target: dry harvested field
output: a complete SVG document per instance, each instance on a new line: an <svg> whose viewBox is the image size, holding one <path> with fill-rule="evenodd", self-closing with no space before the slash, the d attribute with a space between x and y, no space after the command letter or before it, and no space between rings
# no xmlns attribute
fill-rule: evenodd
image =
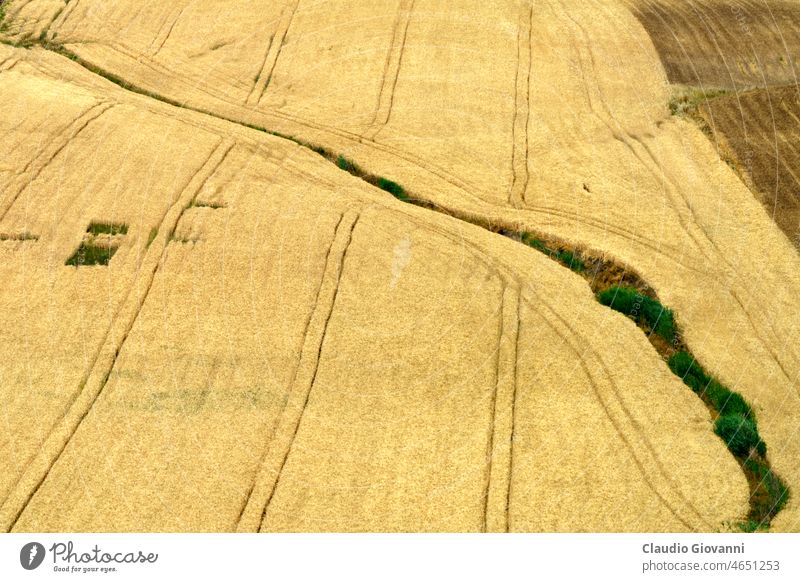
<svg viewBox="0 0 800 582"><path fill-rule="evenodd" d="M678 4L613 0L459 2L398 0L377 11L370 2L172 2L11 0L5 3L5 46L0 47L3 149L0 159L1 342L5 362L0 379L0 525L9 531L712 531L733 529L748 516L748 477L719 438L704 403L677 378L634 322L596 302L586 280L534 249L497 232L527 232L635 272L674 313L684 344L707 371L752 405L772 468L794 492L800 487L800 349L800 261L794 248L701 128L668 108L680 66L668 64L662 30L641 15ZM770 525L777 531L800 531L800 505L795 494ZM395 181L423 206L402 203L361 178L371 174ZM698 45L698 59L711 63L719 56ZM108 265L85 265L96 253Z"/></svg>

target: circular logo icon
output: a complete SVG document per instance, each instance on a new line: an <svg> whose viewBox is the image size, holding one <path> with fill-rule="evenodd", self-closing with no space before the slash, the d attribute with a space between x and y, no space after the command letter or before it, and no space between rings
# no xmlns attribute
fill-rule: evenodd
<svg viewBox="0 0 800 582"><path fill-rule="evenodd" d="M44 546L37 542L30 542L23 546L20 552L20 562L23 568L27 570L33 570L40 566L44 559L46 554Z"/></svg>

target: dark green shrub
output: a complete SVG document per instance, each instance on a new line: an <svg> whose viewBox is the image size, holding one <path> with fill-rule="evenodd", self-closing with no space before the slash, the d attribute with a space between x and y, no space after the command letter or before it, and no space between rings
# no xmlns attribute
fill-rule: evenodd
<svg viewBox="0 0 800 582"><path fill-rule="evenodd" d="M698 393L703 391L710 381L710 379L689 353L681 351L674 354L669 359L668 364L673 373L680 377L692 390Z"/></svg>
<svg viewBox="0 0 800 582"><path fill-rule="evenodd" d="M339 168L352 174L356 174L360 172L360 168L353 162L341 155L339 155L336 160L336 164Z"/></svg>
<svg viewBox="0 0 800 582"><path fill-rule="evenodd" d="M722 416L737 414L754 421L755 417L751 408L741 395L728 389L712 378L703 370L692 356L686 352L677 352L669 360L668 364L671 370L678 376L695 392L705 397L717 412Z"/></svg>
<svg viewBox="0 0 800 582"><path fill-rule="evenodd" d="M728 415L726 416L720 416L716 421L714 429L716 434L724 441L731 452L738 457L747 457L753 448L762 456L766 454L766 444L761 440L754 422L740 415Z"/></svg>
<svg viewBox="0 0 800 582"><path fill-rule="evenodd" d="M752 410L741 395L730 390L721 385L717 381L712 379L706 387L703 393L721 416L738 415L746 419L753 421L755 420Z"/></svg>
<svg viewBox="0 0 800 582"><path fill-rule="evenodd" d="M631 287L621 287L615 286L598 293L598 302L631 317L639 323L645 323L657 334L670 343L675 339L675 326L672 311L662 305L656 300L643 294Z"/></svg>
<svg viewBox="0 0 800 582"><path fill-rule="evenodd" d="M783 508L789 497L789 491L787 487L763 461L754 459L747 459L744 464L745 468L752 473L759 483L767 492L767 499L761 501L760 505L757 509L759 514L770 518L775 515Z"/></svg>
<svg viewBox="0 0 800 582"><path fill-rule="evenodd" d="M393 181L380 177L377 181L377 186L383 190L388 192L398 199L405 202L411 200L405 192L404 188L397 183Z"/></svg>
<svg viewBox="0 0 800 582"><path fill-rule="evenodd" d="M643 298L640 294L633 289L617 287L611 287L598 293L598 301L602 304L625 314L629 315L640 310L638 306Z"/></svg>

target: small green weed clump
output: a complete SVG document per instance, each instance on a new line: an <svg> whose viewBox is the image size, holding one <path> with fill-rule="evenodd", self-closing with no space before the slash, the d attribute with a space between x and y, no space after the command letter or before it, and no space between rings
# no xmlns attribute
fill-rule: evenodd
<svg viewBox="0 0 800 582"><path fill-rule="evenodd" d="M66 262L66 266L74 266L76 267L98 265L107 265L117 250L116 246L109 246L97 245L90 242L84 241Z"/></svg>
<svg viewBox="0 0 800 582"><path fill-rule="evenodd" d="M768 525L770 520L784 507L790 496L788 487L777 477L769 466L764 461L757 459L749 459L744 462L744 467L754 478L762 494L754 497L756 502L752 514L757 519L750 519L741 526L744 531L754 531L758 529L765 529Z"/></svg>
<svg viewBox="0 0 800 582"><path fill-rule="evenodd" d="M543 241L528 233L522 233L521 238L521 242L547 255L551 258L559 262L565 266L578 273L584 272L587 268L585 263L573 253L568 250L560 250L551 248Z"/></svg>
<svg viewBox="0 0 800 582"><path fill-rule="evenodd" d="M311 144L310 143L307 147L316 153L324 157L331 157L331 155L330 151L323 147Z"/></svg>
<svg viewBox="0 0 800 582"><path fill-rule="evenodd" d="M149 246L153 243L156 238L158 234L158 228L156 227L152 227L149 233L147 242L145 248L149 248Z"/></svg>
<svg viewBox="0 0 800 582"><path fill-rule="evenodd" d="M23 242L30 241L37 241L39 237L27 231L22 231L22 232L11 234L4 233L0 233L0 241L19 241Z"/></svg>
<svg viewBox="0 0 800 582"><path fill-rule="evenodd" d="M683 115L697 109L700 105L705 103L712 99L726 94L729 91L722 89L711 89L705 90L693 87L687 87L679 90L671 99L669 103L669 107L671 115Z"/></svg>
<svg viewBox="0 0 800 582"><path fill-rule="evenodd" d="M128 225L123 223L96 222L92 222L87 229L87 233L94 235L98 235L105 234L114 236L115 235L125 235L128 231Z"/></svg>
<svg viewBox="0 0 800 582"><path fill-rule="evenodd" d="M220 203L214 202L193 200L188 207L193 208L202 208L217 209L221 209L225 208L225 205Z"/></svg>
<svg viewBox="0 0 800 582"><path fill-rule="evenodd" d="M122 238L128 231L128 225L123 223L99 222L92 221L88 226L82 242L72 255L66 260L65 265L78 267L98 265L107 266L118 249Z"/></svg>

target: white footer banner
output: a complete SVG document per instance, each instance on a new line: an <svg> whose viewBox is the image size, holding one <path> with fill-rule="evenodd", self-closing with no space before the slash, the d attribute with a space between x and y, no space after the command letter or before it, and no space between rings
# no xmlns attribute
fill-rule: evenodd
<svg viewBox="0 0 800 582"><path fill-rule="evenodd" d="M509 534L501 535L353 534L1 534L0 539L0 581L75 580L141 581L209 579L244 580L254 576L259 580L345 580L349 582L399 580L483 580L659 580L800 580L800 534Z"/></svg>

